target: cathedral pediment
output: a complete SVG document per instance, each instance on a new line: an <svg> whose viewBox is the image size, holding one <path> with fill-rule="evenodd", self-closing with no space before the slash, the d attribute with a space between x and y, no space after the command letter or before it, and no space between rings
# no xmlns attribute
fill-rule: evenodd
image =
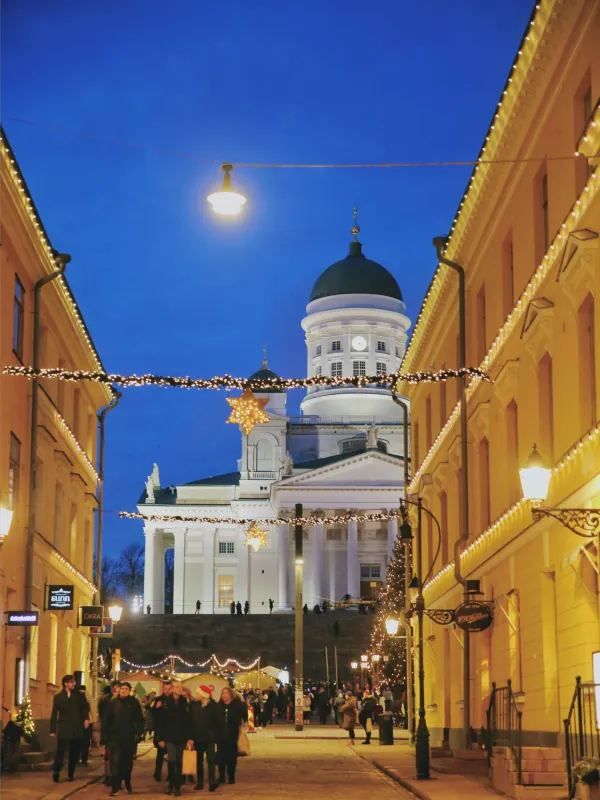
<svg viewBox="0 0 600 800"><path fill-rule="evenodd" d="M321 487L399 487L403 482L403 462L402 458L374 450L368 450L357 454L338 456L316 460L304 469L302 464L296 464L293 475L276 483L273 488L275 492L294 487L316 488Z"/></svg>

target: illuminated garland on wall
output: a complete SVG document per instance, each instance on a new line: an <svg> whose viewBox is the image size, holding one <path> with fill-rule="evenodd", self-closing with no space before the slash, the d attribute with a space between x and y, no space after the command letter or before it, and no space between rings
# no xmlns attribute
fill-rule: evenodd
<svg viewBox="0 0 600 800"><path fill-rule="evenodd" d="M145 514L137 512L120 511L118 516L125 519L140 520L151 522L190 522L210 524L241 525L304 525L323 524L321 525L355 522L384 521L401 518L402 514L400 509L393 509L385 512L363 513L353 514L349 513L327 517L321 516L265 518L252 519L231 517L213 517L205 516Z"/></svg>
<svg viewBox="0 0 600 800"><path fill-rule="evenodd" d="M148 670L156 669L163 666L171 662L177 661L188 667L195 668L203 668L209 666L224 670L230 665L234 665L238 670L243 671L252 669L258 666L261 660L258 656L254 661L247 665L241 664L236 658L227 658L224 662L220 662L214 653L208 659L203 662L188 662L182 657L176 654L169 654L159 661L152 664L140 664L123 657L121 659L122 662L135 669Z"/></svg>
<svg viewBox="0 0 600 800"><path fill-rule="evenodd" d="M462 377L476 377L489 381L488 373L477 367L468 367L457 369L447 369L383 375L372 375L337 377L320 375L304 378L286 378L276 377L265 379L235 377L228 374L206 378L194 378L187 376L165 376L149 373L142 375L125 375L100 371L70 370L58 368L43 368L35 369L31 367L9 365L2 368L2 374L9 376L22 376L31 379L53 379L72 382L83 381L91 381L107 384L115 384L126 387L155 386L166 388L207 389L221 389L230 390L251 388L254 392L301 388L354 386L360 388L376 385L388 388L399 382L414 384L422 382L439 382Z"/></svg>

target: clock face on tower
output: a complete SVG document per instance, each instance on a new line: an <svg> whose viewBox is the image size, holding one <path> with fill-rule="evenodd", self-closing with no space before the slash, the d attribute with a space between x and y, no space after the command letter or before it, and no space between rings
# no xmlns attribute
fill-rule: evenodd
<svg viewBox="0 0 600 800"><path fill-rule="evenodd" d="M353 337L351 342L353 350L358 351L364 351L367 347L367 342L366 337L359 335Z"/></svg>

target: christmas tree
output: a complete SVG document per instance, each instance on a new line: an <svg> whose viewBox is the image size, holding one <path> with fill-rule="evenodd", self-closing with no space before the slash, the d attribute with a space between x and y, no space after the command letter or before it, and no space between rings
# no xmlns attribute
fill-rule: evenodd
<svg viewBox="0 0 600 800"><path fill-rule="evenodd" d="M391 638L386 631L385 622L389 616L401 620L405 604L405 580L407 567L406 558L406 545L399 535L394 545L394 549L388 567L385 586L381 593L371 636L370 649L371 654L378 654L382 657L383 667L382 673L386 680L392 684L406 684L406 638ZM408 518L405 512L402 518L402 527L408 526Z"/></svg>
<svg viewBox="0 0 600 800"><path fill-rule="evenodd" d="M20 704L15 723L22 728L24 737L28 740L35 734L35 724L32 713L30 696L27 693L23 698Z"/></svg>

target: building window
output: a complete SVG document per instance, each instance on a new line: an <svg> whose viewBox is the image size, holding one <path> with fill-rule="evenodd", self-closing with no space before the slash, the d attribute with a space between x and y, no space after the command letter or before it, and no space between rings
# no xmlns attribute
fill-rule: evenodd
<svg viewBox="0 0 600 800"><path fill-rule="evenodd" d="M502 262L502 282L503 318L506 319L513 309L515 300L514 293L514 253L512 236L509 236L506 240L503 247Z"/></svg>
<svg viewBox="0 0 600 800"><path fill-rule="evenodd" d="M534 222L535 244L535 268L539 265L543 258L548 248L549 236L549 218L548 195L548 176L545 167L542 173L538 174L535 186L535 196L534 203L535 207Z"/></svg>
<svg viewBox="0 0 600 800"><path fill-rule="evenodd" d="M428 396L426 400L425 421L426 449L428 452L432 445L432 401L431 396Z"/></svg>
<svg viewBox="0 0 600 800"><path fill-rule="evenodd" d="M63 490L61 482L56 482L55 486L54 503L54 544L61 550L62 540L61 530L62 520L62 506Z"/></svg>
<svg viewBox="0 0 600 800"><path fill-rule="evenodd" d="M25 291L23 285L15 274L14 304L13 313L13 351L21 361L23 356L24 321Z"/></svg>
<svg viewBox="0 0 600 800"><path fill-rule="evenodd" d="M333 340L331 344L331 352L340 352L342 348L341 347L341 341L339 340Z"/></svg>
<svg viewBox="0 0 600 800"><path fill-rule="evenodd" d="M221 608L229 607L234 600L234 580L233 576L227 575L218 575L218 589L217 593L218 597L218 606Z"/></svg>
<svg viewBox="0 0 600 800"><path fill-rule="evenodd" d="M387 374L387 366L385 362L376 362L376 374L379 376L383 376Z"/></svg>
<svg viewBox="0 0 600 800"><path fill-rule="evenodd" d="M353 361L353 376L357 377L358 376L362 376L366 375L366 361Z"/></svg>
<svg viewBox="0 0 600 800"><path fill-rule="evenodd" d="M380 564L361 564L360 569L361 576L361 580L377 579L377 580L381 579L381 568Z"/></svg>
<svg viewBox="0 0 600 800"><path fill-rule="evenodd" d="M577 321L578 333L579 378L580 400L581 431L584 433L594 426L597 420L595 337L595 322L594 297L589 293L578 309Z"/></svg>
<svg viewBox="0 0 600 800"><path fill-rule="evenodd" d="M387 352L386 348L386 344L385 341L379 340L377 342L377 352Z"/></svg>
<svg viewBox="0 0 600 800"><path fill-rule="evenodd" d="M517 403L513 400L506 407L507 460L506 469L506 473L509 477L509 496L507 499L507 505L510 505L520 498L521 494L520 484L518 476L520 467L519 458L518 414Z"/></svg>
<svg viewBox="0 0 600 800"><path fill-rule="evenodd" d="M486 309L485 286L482 286L477 295L476 300L476 359L477 364L482 362L487 352L486 339Z"/></svg>
<svg viewBox="0 0 600 800"><path fill-rule="evenodd" d="M72 674L73 656L73 629L68 625L65 630L64 648L65 656L65 663L64 670L66 674Z"/></svg>
<svg viewBox="0 0 600 800"><path fill-rule="evenodd" d="M331 377L338 378L342 377L342 362L331 362Z"/></svg>
<svg viewBox="0 0 600 800"><path fill-rule="evenodd" d="M483 438L479 444L479 461L480 505L480 518L481 530L485 530L490 525L491 519L490 484L490 472L489 443L487 439Z"/></svg>
<svg viewBox="0 0 600 800"><path fill-rule="evenodd" d="M413 474L417 471L420 465L419 438L419 422L414 422L412 426L412 441L413 463Z"/></svg>
<svg viewBox="0 0 600 800"><path fill-rule="evenodd" d="M442 539L441 543L442 567L446 565L449 561L448 518L448 506L447 493L443 491L439 494L440 512L440 517L441 535Z"/></svg>
<svg viewBox="0 0 600 800"><path fill-rule="evenodd" d="M592 115L592 96L590 71L588 70L574 98L574 141L573 139L574 150L577 151L581 137L584 135ZM587 158L581 157L575 160L575 174L576 196L580 195L584 188L591 170L591 166Z"/></svg>
<svg viewBox="0 0 600 800"><path fill-rule="evenodd" d="M538 385L540 434L539 445L541 453L554 464L553 419L553 391L552 358L547 352L538 364Z"/></svg>
<svg viewBox="0 0 600 800"><path fill-rule="evenodd" d="M15 508L18 501L20 478L20 465L21 444L18 438L11 431L10 438L9 467L8 472L8 504L11 509Z"/></svg>
<svg viewBox="0 0 600 800"><path fill-rule="evenodd" d="M235 543L232 541L220 541L218 549L219 554L225 554L230 555L234 554L235 548Z"/></svg>
<svg viewBox="0 0 600 800"><path fill-rule="evenodd" d="M315 370L315 375L316 377L320 377L322 374L322 368L321 366L317 366Z"/></svg>
<svg viewBox="0 0 600 800"><path fill-rule="evenodd" d="M315 355L316 357L321 356L322 348L322 346L321 345L317 345L315 349Z"/></svg>
<svg viewBox="0 0 600 800"><path fill-rule="evenodd" d="M55 614L50 614L49 638L48 653L48 682L51 684L56 684L57 672L57 643L58 629L57 618Z"/></svg>

